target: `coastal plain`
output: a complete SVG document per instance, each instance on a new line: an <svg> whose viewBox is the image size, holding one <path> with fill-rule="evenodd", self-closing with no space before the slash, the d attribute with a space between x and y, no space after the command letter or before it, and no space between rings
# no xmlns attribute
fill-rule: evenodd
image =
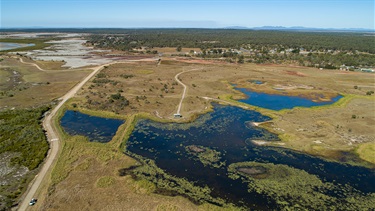
<svg viewBox="0 0 375 211"><path fill-rule="evenodd" d="M278 135L281 140L273 142L259 140L258 144L268 145L286 148L336 161L374 168L375 124L375 97L366 93L375 90L375 74L359 72L320 69L291 65L260 65L250 63L235 64L217 60L190 59L179 57L158 57L141 60L137 57L128 56L126 60L111 61L78 92L76 96L67 102L54 121L61 133L62 149L50 177L38 192L39 202L29 210L93 210L113 210L138 208L144 210L195 210L236 209L230 205L221 207L206 203L198 205L181 196L167 196L154 193L156 186L147 180L136 180L129 176L119 176L119 169L140 165L137 160L124 154L123 147L139 118L146 118L162 122L193 122L201 114L211 112L213 102L254 110L273 119L256 125ZM63 61L34 61L30 58L17 55L1 55L1 109L31 107L55 101L91 72L89 68L66 69ZM124 119L125 123L119 128L113 140L106 144L90 142L82 136L68 136L58 124L66 108L97 116ZM255 92L278 95L303 97L317 102L328 101L339 95L343 96L337 102L329 105L307 108L300 107L278 111L249 105L238 101L247 97L234 87L246 88ZM182 99L181 113L182 118L175 118L179 103ZM184 87L176 81L176 76L186 87L186 97L181 99ZM23 62L39 64L42 70Z"/></svg>

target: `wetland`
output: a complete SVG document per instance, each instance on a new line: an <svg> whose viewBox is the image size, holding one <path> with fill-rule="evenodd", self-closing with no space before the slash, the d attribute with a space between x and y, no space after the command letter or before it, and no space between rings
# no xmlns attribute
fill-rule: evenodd
<svg viewBox="0 0 375 211"><path fill-rule="evenodd" d="M31 43L30 44L18 43L2 42L0 42L0 51L2 51L14 49L26 47L35 46L35 44Z"/></svg>
<svg viewBox="0 0 375 211"><path fill-rule="evenodd" d="M203 115L191 123L160 123L144 119L139 120L126 143L125 153L135 158L142 163L141 167L130 170L130 174L135 178L148 180L154 183L160 193L171 193L184 195L196 202L208 202L223 206L228 203L240 207L256 209L277 209L296 208L315 209L319 207L362 208L370 205L374 200L375 188L371 185L375 177L375 170L331 161L283 148L267 146L259 146L252 144L251 140L279 141L277 135L246 123L250 121L261 122L271 119L255 111L229 106L225 106L214 104L214 111ZM357 201L353 202L354 197Z"/></svg>
<svg viewBox="0 0 375 211"><path fill-rule="evenodd" d="M292 96L277 94L270 94L252 91L248 89L235 87L235 89L241 92L246 95L246 98L238 101L256 106L274 110L291 109L295 107L307 107L327 105L332 104L338 101L343 96L339 95L327 101L322 101L319 99L309 99L302 97L296 96ZM322 98L325 96L319 96ZM258 84L260 82L255 82Z"/></svg>
<svg viewBox="0 0 375 211"><path fill-rule="evenodd" d="M115 134L119 126L125 122L121 120L104 118L87 115L77 111L67 110L62 118L60 122L61 125L64 129L69 135L80 135L88 137L90 141L96 142L100 142L105 143L110 141Z"/></svg>

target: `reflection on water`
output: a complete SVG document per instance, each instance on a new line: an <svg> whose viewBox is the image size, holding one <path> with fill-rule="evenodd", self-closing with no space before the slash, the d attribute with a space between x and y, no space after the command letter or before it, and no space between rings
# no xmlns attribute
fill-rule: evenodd
<svg viewBox="0 0 375 211"><path fill-rule="evenodd" d="M68 110L64 115L61 120L60 124L69 135L82 135L88 137L90 141L97 142L103 142L101 143L109 142L115 134L119 126L125 122L122 120L104 118L87 115L76 111Z"/></svg>
<svg viewBox="0 0 375 211"><path fill-rule="evenodd" d="M303 98L304 97L291 96L271 94L256 92L243 88L236 88L235 89L240 91L246 95L247 95L247 99L238 100L241 102L247 103L247 104L274 110L291 109L295 107L307 107L327 105L332 104L338 101L343 96L339 95L329 101L319 102L315 102L309 99Z"/></svg>
<svg viewBox="0 0 375 211"><path fill-rule="evenodd" d="M0 51L7 50L9 50L19 48L33 46L36 44L26 44L16 43L0 42Z"/></svg>
<svg viewBox="0 0 375 211"><path fill-rule="evenodd" d="M157 166L171 175L189 180L202 187L206 185L212 190L211 195L223 199L236 205L259 209L277 209L274 198L252 191L248 192L248 185L239 179L232 180L228 176L228 168L230 164L248 161L253 161L261 163L283 164L316 176L322 181L334 184L326 193L334 197L341 194L340 190L342 186L353 188L363 193L371 193L375 191L373 183L375 179L375 171L365 168L332 162L293 151L281 148L252 145L251 139L273 141L278 140L276 135L260 128L254 127L247 123L248 121L260 122L271 119L255 111L245 110L236 107L215 105L214 112L202 115L195 122L186 124L170 123L159 123L148 120L139 120L127 143L127 155L139 155L144 158L154 160Z"/></svg>

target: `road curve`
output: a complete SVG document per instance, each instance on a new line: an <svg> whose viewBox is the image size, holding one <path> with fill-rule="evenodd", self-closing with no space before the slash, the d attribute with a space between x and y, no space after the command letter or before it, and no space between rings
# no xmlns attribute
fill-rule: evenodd
<svg viewBox="0 0 375 211"><path fill-rule="evenodd" d="M187 86L178 79L178 76L183 73L185 73L185 71L183 71L181 72L177 74L176 73L175 79L178 83L182 85L184 88L181 99L179 103L178 108L176 114L180 114L180 112L182 105L183 100L184 100L187 88Z"/></svg>
<svg viewBox="0 0 375 211"><path fill-rule="evenodd" d="M177 78L183 73L187 73L188 72L200 70L201 69L191 69L193 70L183 71L175 75L175 80L184 87L184 88L181 99L179 103L178 108L176 114L180 114L181 109L183 100L184 100L186 94L187 88L188 87Z"/></svg>
<svg viewBox="0 0 375 211"><path fill-rule="evenodd" d="M105 66L112 64L111 62L110 64L106 64L93 68L93 72L91 73L84 79L60 99L61 100L58 104L45 118L43 122L43 126L47 133L47 137L50 144L50 149L43 166L38 174L35 178L32 184L24 195L25 197L20 204L18 210L22 211L26 210L30 201L34 196L41 183L45 177L48 171L56 158L60 147L60 143L58 134L55 130L52 125L53 118L65 102L72 97L81 89L83 85L99 71Z"/></svg>
<svg viewBox="0 0 375 211"><path fill-rule="evenodd" d="M46 71L43 69L38 65L34 63L24 62L22 58L19 58L19 59L21 63L30 65L34 66L38 69L42 71Z"/></svg>

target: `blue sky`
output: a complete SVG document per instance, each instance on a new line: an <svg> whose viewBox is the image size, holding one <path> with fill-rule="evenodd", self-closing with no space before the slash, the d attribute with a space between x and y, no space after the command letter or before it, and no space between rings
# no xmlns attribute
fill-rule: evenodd
<svg viewBox="0 0 375 211"><path fill-rule="evenodd" d="M0 0L0 20L1 28L10 27L126 27L202 27L212 28L231 26L257 27L262 26L297 26L327 28L362 28L375 29L374 0L200 0L79 0Z"/></svg>

